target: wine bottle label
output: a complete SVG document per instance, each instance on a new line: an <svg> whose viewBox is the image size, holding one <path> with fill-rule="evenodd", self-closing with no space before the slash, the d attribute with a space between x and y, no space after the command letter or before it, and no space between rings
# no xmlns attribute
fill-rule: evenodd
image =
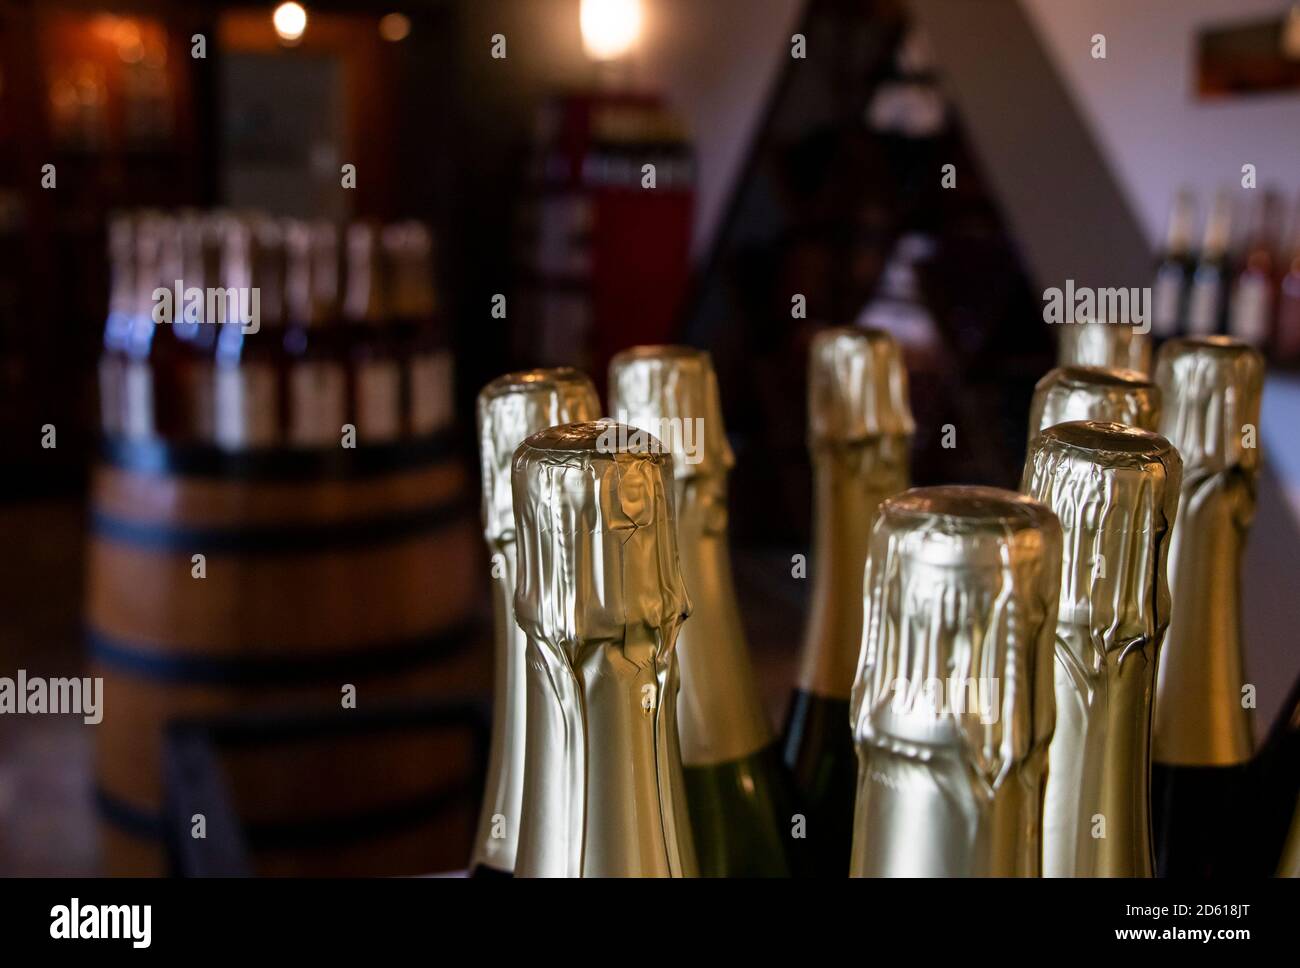
<svg viewBox="0 0 1300 968"><path fill-rule="evenodd" d="M278 406L275 370L269 364L245 364L238 367L218 367L215 374L214 394L215 398L214 437L219 446L230 449L240 449L269 446L275 443L278 433Z"/></svg>
<svg viewBox="0 0 1300 968"><path fill-rule="evenodd" d="M1157 336L1171 336L1177 334L1179 319L1179 312L1183 290L1183 273L1178 267L1166 266L1161 268L1157 274L1153 287L1152 300L1152 328Z"/></svg>
<svg viewBox="0 0 1300 968"><path fill-rule="evenodd" d="M446 351L428 354L418 354L410 360L410 407L412 432L416 435L429 435L447 426L452 422L453 412L452 394L454 381L452 355Z"/></svg>
<svg viewBox="0 0 1300 968"><path fill-rule="evenodd" d="M341 365L330 361L304 361L292 366L289 376L289 442L296 446L324 446L339 442L346 415L346 375Z"/></svg>
<svg viewBox="0 0 1300 968"><path fill-rule="evenodd" d="M401 374L397 361L386 359L382 360L368 360L359 364L356 371L357 425L359 435L366 442L383 442L397 439L401 433Z"/></svg>
<svg viewBox="0 0 1300 968"><path fill-rule="evenodd" d="M1267 336L1272 302L1272 292L1268 279L1259 276L1251 275L1241 278L1234 291L1231 305L1230 324L1231 334L1241 340L1257 345L1263 344Z"/></svg>
<svg viewBox="0 0 1300 968"><path fill-rule="evenodd" d="M121 360L110 357L103 357L99 362L98 372L99 378L101 430L106 434L113 436L122 432L122 414L124 383L124 368Z"/></svg>
<svg viewBox="0 0 1300 968"><path fill-rule="evenodd" d="M1190 296L1188 315L1188 332L1195 335L1203 335L1213 333L1217 328L1218 321L1217 317L1221 287L1217 273L1212 279L1196 279L1193 283Z"/></svg>
<svg viewBox="0 0 1300 968"><path fill-rule="evenodd" d="M154 411L153 373L148 363L140 361L130 361L124 369L121 432L126 438L137 439L152 437L156 432Z"/></svg>

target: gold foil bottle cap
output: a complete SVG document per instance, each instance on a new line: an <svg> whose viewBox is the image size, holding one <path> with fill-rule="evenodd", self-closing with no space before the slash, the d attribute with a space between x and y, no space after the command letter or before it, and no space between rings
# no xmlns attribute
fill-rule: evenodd
<svg viewBox="0 0 1300 968"><path fill-rule="evenodd" d="M567 653L570 663L580 664L581 657L572 653L591 643L624 642L627 647L648 646L663 663L672 651L678 627L691 612L678 561L672 490L672 459L655 439L609 419L552 427L528 438L518 447L513 464L513 498L518 529L519 571L515 603L517 622L532 639Z"/></svg>
<svg viewBox="0 0 1300 968"><path fill-rule="evenodd" d="M1009 772L1039 747L1045 752L1053 722L1051 662L1061 563L1061 531L1055 515L1041 504L1014 492L988 487L948 486L912 489L882 503L874 530L866 577L867 614L852 713L859 742L909 748L923 760L945 745L959 752L992 791L1005 780ZM958 711L950 704L940 710L922 701L901 706L894 701L897 681L917 686L936 676L989 681L999 700L998 709Z"/></svg>
<svg viewBox="0 0 1300 968"><path fill-rule="evenodd" d="M531 369L507 374L488 383L478 395L477 418L482 475L482 513L486 538L491 543L504 543L514 540L515 530L511 477L514 454L520 443L528 437L551 426L595 419L600 415L600 402L594 386L587 376L574 368Z"/></svg>
<svg viewBox="0 0 1300 968"><path fill-rule="evenodd" d="M1156 381L1163 393L1162 433L1179 449L1188 477L1194 472L1222 470L1234 466L1253 474L1259 463L1258 424L1265 366L1263 356L1253 347L1228 337L1211 336L1168 341L1161 349L1157 360Z"/></svg>
<svg viewBox="0 0 1300 968"><path fill-rule="evenodd" d="M908 392L907 373L898 343L885 331L862 327L836 327L816 333L810 349L809 372L809 437L812 445L850 443L884 435L911 435L914 431Z"/></svg>
<svg viewBox="0 0 1300 968"><path fill-rule="evenodd" d="M1041 866L1039 829L1047 751L1054 725L1054 645L1062 549L1061 530L1054 513L1017 493L989 487L916 488L884 502L874 528L866 575L866 623L850 712L860 762L851 871L855 876L1038 876Z"/></svg>
<svg viewBox="0 0 1300 968"><path fill-rule="evenodd" d="M1047 427L1032 445L1025 471L1024 491L1058 515L1068 551L1062 573L1059 620L1090 628L1092 644L1101 649L1106 641L1123 648L1140 638L1158 641L1169 621L1170 603L1165 564L1178 505L1183 462L1174 446L1160 435L1114 422L1076 421ZM1105 655L1076 656L1092 673L1101 667Z"/></svg>
<svg viewBox="0 0 1300 968"><path fill-rule="evenodd" d="M651 433L670 449L677 478L724 473L732 467L734 459L725 435L718 385L711 358L707 352L689 347L688 346L640 346L617 354L610 363L610 404L613 418Z"/></svg>
<svg viewBox="0 0 1300 968"><path fill-rule="evenodd" d="M1161 393L1156 384L1143 374L1132 370L1119 370L1087 366L1062 366L1051 371L1036 384L1030 412L1029 437L1031 442L1047 427L1072 421L1089 420L1119 423L1150 431L1157 431L1160 411Z"/></svg>
<svg viewBox="0 0 1300 968"><path fill-rule="evenodd" d="M1132 370L1142 373L1150 373L1151 359L1151 342L1147 335L1137 332L1133 325L1122 322L1091 321L1086 323L1065 324L1058 326L1058 366L1088 366Z"/></svg>

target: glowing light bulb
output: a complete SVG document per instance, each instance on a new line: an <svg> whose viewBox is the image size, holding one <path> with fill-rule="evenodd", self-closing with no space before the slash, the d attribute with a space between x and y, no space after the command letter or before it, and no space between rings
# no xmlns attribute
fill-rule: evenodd
<svg viewBox="0 0 1300 968"><path fill-rule="evenodd" d="M584 48L592 59L604 61L617 59L628 53L638 39L642 25L642 10L640 0L582 0L580 8L580 24Z"/></svg>
<svg viewBox="0 0 1300 968"><path fill-rule="evenodd" d="M301 4L294 2L285 2L276 7L272 15L272 24L277 35L282 41L295 42L301 38L307 26L307 12Z"/></svg>
<svg viewBox="0 0 1300 968"><path fill-rule="evenodd" d="M411 28L410 18L401 13L394 12L386 15L379 22L379 34L385 40L391 42L399 42L409 35Z"/></svg>

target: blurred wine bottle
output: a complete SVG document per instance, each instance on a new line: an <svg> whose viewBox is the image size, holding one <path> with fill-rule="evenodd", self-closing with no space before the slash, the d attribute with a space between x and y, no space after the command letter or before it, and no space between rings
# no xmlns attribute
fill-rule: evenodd
<svg viewBox="0 0 1300 968"><path fill-rule="evenodd" d="M1241 638L1240 575L1242 553L1255 508L1255 479L1259 464L1258 427L1264 366L1260 352L1226 336L1174 340L1161 347L1155 376L1163 397L1162 433L1179 449L1184 465L1178 520L1170 553L1169 582L1174 606L1159 668L1152 754L1153 813L1157 871L1161 876L1211 876L1240 851L1241 794L1253 743Z"/></svg>
<svg viewBox="0 0 1300 968"><path fill-rule="evenodd" d="M1184 329L1192 282L1197 267L1193 251L1193 237L1196 214L1195 198L1191 190L1183 188L1177 192L1170 212L1164 249L1157 267L1152 289L1152 335L1161 339L1179 335Z"/></svg>
<svg viewBox="0 0 1300 968"><path fill-rule="evenodd" d="M787 876L790 872L787 854L792 813L784 767L760 700L734 590L728 542L727 478L734 459L725 434L716 377L708 353L687 347L647 345L615 355L610 366L610 411L620 421L655 435L672 452L679 553L683 575L694 609L679 635L677 650L681 679L678 720L686 787L700 871L703 876Z"/></svg>
<svg viewBox="0 0 1300 968"><path fill-rule="evenodd" d="M1274 190L1265 190L1259 194L1238 273L1233 283L1228 319L1228 331L1233 337L1262 349L1272 345L1279 276L1279 258L1277 250L1281 240L1284 211L1281 197Z"/></svg>
<svg viewBox="0 0 1300 968"><path fill-rule="evenodd" d="M883 503L873 532L865 586L867 622L852 697L852 719L859 761L850 873L859 877L922 876L1039 876L1045 763L1053 728L1053 656L1062 556L1061 527L1050 510L1022 495L990 487L917 488Z"/></svg>
<svg viewBox="0 0 1300 968"><path fill-rule="evenodd" d="M1283 264L1281 268L1273 349L1278 362L1288 366L1300 366L1300 199L1298 199Z"/></svg>
<svg viewBox="0 0 1300 968"><path fill-rule="evenodd" d="M516 451L512 480L519 567L515 604L518 622L528 637L527 748L516 874L522 877L694 876L697 871L684 788L676 723L678 676L674 642L691 605L679 570L671 488L671 458L639 432L610 420L553 427L528 438Z"/></svg>
<svg viewBox="0 0 1300 968"><path fill-rule="evenodd" d="M1233 210L1232 195L1226 190L1220 190L1216 195L1206 225L1200 255L1192 280L1189 297L1186 333L1195 336L1215 334L1224 331L1229 299L1230 267L1230 252Z"/></svg>
<svg viewBox="0 0 1300 968"><path fill-rule="evenodd" d="M282 328L283 242L280 226L267 218L232 219L226 224L221 267L221 285L226 291L226 322L216 328L213 429L216 445L231 451L273 447L281 440L281 412L279 366Z"/></svg>
<svg viewBox="0 0 1300 968"><path fill-rule="evenodd" d="M401 436L404 428L402 367L399 342L393 326L394 316L389 300L393 285L392 273L381 250L378 226L368 222L359 222L349 225L346 236L346 277L342 314L351 329L350 350L355 421L359 440L368 444L393 442Z"/></svg>
<svg viewBox="0 0 1300 968"><path fill-rule="evenodd" d="M1087 323L1058 325L1058 366L1085 366L1132 371L1142 374L1150 373L1151 343L1149 337L1127 322L1092 321Z"/></svg>
<svg viewBox="0 0 1300 968"><path fill-rule="evenodd" d="M492 735L484 795L471 862L473 876L511 875L514 870L520 824L526 738L526 638L515 619L514 599L517 571L517 536L511 486L512 461L516 450L525 438L554 425L596 420L601 408L595 387L585 375L573 369L539 369L503 375L488 383L478 395L477 425L482 473L482 518L491 566L494 617L495 663Z"/></svg>
<svg viewBox="0 0 1300 968"><path fill-rule="evenodd" d="M1113 370L1094 367L1064 366L1052 370L1037 383L1030 407L1029 442L1031 446L1042 431L1061 423L1086 420L1118 423L1149 431L1157 431L1161 398L1159 388L1148 377L1135 371Z"/></svg>
<svg viewBox="0 0 1300 968"><path fill-rule="evenodd" d="M784 760L791 771L806 821L798 861L801 871L817 875L844 876L851 838L857 767L848 715L855 661L862 641L864 568L872 524L881 501L905 489L909 484L910 444L914 428L909 403L907 377L897 342L883 331L860 328L832 328L816 334L809 353L809 443L814 475L814 537L810 615L805 632L796 686L788 711L784 735Z"/></svg>
<svg viewBox="0 0 1300 968"><path fill-rule="evenodd" d="M284 336L288 443L295 447L321 447L339 444L348 415L348 386L345 349L337 326L339 249L337 229L331 223L288 221L285 226L286 266L286 290L288 325Z"/></svg>
<svg viewBox="0 0 1300 968"><path fill-rule="evenodd" d="M454 419L453 387L454 383L453 358L438 325L433 263L433 238L426 226L416 221L407 221L385 226L382 237L391 277L391 308L394 330L406 353L405 371L407 424L412 434L426 437L447 428Z"/></svg>
<svg viewBox="0 0 1300 968"><path fill-rule="evenodd" d="M136 297L135 288L136 257L134 219L129 213L115 213L109 218L107 252L109 263L110 286L107 317L104 328L102 352L98 367L100 423L101 431L109 437L123 434L125 382L128 350L132 327L132 316Z"/></svg>
<svg viewBox="0 0 1300 968"><path fill-rule="evenodd" d="M1160 435L1116 423L1082 420L1047 427L1031 447L1021 490L1056 514L1062 530L1064 551L1055 639L1055 728L1049 749L1043 824L1043 875L1057 877L1151 877L1155 869L1150 834L1150 735L1157 661L1170 612L1166 565L1179 497L1181 459L1172 445Z"/></svg>

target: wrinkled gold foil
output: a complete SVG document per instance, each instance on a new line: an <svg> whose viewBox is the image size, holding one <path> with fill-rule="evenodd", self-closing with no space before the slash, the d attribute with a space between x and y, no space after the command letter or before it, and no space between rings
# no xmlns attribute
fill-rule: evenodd
<svg viewBox="0 0 1300 968"><path fill-rule="evenodd" d="M704 766L732 761L752 754L772 741L753 671L735 594L727 540L727 474L734 461L725 434L716 377L708 352L680 346L643 346L616 355L610 365L610 409L615 418L656 435L672 451L679 556L685 582L694 606L691 619L682 629L676 646L681 680L677 711L683 764L687 766Z"/></svg>
<svg viewBox="0 0 1300 968"><path fill-rule="evenodd" d="M872 525L879 503L909 487L911 438L914 432L905 367L899 346L887 332L867 328L844 327L824 330L816 335L810 348L808 409L810 450L814 480L814 505L811 607L802 647L797 682L798 688L821 697L844 700L849 696L862 635L862 580Z"/></svg>
<svg viewBox="0 0 1300 968"><path fill-rule="evenodd" d="M512 481L520 560L514 610L528 640L528 735L521 830L516 865L517 876L695 876L696 865L685 798L676 721L678 677L674 642L691 608L678 563L672 491L672 459L652 436L609 420L553 427L527 439L516 452Z"/></svg>
<svg viewBox="0 0 1300 968"><path fill-rule="evenodd" d="M1057 424L1082 420L1093 420L1119 423L1154 432L1158 429L1161 395L1158 387L1142 373L1129 370L1115 370L1096 367L1064 366L1051 371L1039 381L1035 388L1030 410L1029 437L1030 445L1044 429Z"/></svg>
<svg viewBox="0 0 1300 968"><path fill-rule="evenodd" d="M1171 611L1166 566L1178 500L1182 460L1166 438L1117 422L1066 422L1045 429L1032 446L1021 490L1057 514L1062 528L1064 551L1055 642L1056 726L1049 750L1043 826L1043 876L1152 877L1155 865L1150 835L1149 767L1151 726L1157 659Z"/></svg>
<svg viewBox="0 0 1300 968"><path fill-rule="evenodd" d="M1179 449L1184 465L1177 525L1171 550L1169 576L1173 608L1159 667L1152 757L1155 762L1176 765L1224 766L1243 763L1253 755L1252 714L1242 705L1245 675L1240 608L1240 565L1247 533L1254 514L1259 453L1258 427L1265 361L1257 350L1226 337L1172 340L1161 348L1155 374L1164 400L1161 433Z"/></svg>
<svg viewBox="0 0 1300 968"><path fill-rule="evenodd" d="M485 788L471 862L505 872L513 871L519 830L524 768L526 679L525 668L526 639L515 620L513 602L517 567L510 471L515 450L525 438L552 425L595 419L600 415L600 401L591 380L577 370L565 368L532 370L504 375L487 384L478 397L477 419L482 475L482 505L485 537L492 566L495 654L493 721Z"/></svg>
<svg viewBox="0 0 1300 968"><path fill-rule="evenodd" d="M1080 324L1068 324L1055 327L1058 332L1058 366L1085 366L1134 371L1145 374L1151 371L1151 340L1147 334L1138 333L1131 324L1095 322Z"/></svg>
<svg viewBox="0 0 1300 968"><path fill-rule="evenodd" d="M915 488L883 503L874 529L865 585L867 620L851 703L851 717L860 764L850 873L855 876L1038 876L1041 868L1040 834L1047 749L1053 730L1053 644L1058 606L1062 540L1056 517L1040 504L1013 492L981 487Z"/></svg>

